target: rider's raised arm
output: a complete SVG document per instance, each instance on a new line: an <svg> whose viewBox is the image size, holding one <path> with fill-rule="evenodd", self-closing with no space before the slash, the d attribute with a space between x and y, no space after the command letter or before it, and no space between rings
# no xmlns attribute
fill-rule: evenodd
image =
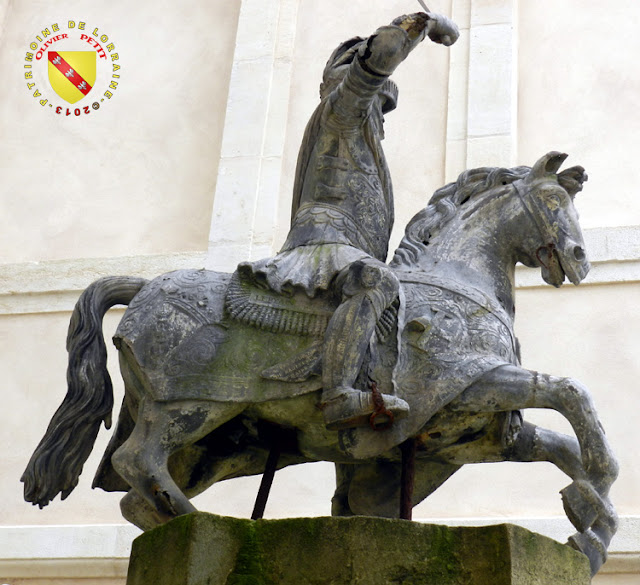
<svg viewBox="0 0 640 585"><path fill-rule="evenodd" d="M335 110L344 124L348 124L349 120L359 122L360 112L365 111L389 77L414 48L428 35L431 40L449 46L458 39L458 29L452 21L440 15L421 13L399 16L389 25L381 27L360 46L343 80L336 89L332 97Z"/></svg>

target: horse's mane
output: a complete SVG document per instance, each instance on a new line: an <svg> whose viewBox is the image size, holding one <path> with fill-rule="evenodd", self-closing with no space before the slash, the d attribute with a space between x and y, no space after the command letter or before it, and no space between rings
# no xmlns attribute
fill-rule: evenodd
<svg viewBox="0 0 640 585"><path fill-rule="evenodd" d="M431 240L441 229L448 222L457 215L463 205L470 201L478 198L489 191L501 185L509 185L515 181L524 177L530 171L530 167L520 166L514 168L484 167L467 170L460 174L457 180L435 191L426 208L417 213L407 225L404 236L394 255L391 265L397 267L414 265L418 257L426 248Z"/></svg>

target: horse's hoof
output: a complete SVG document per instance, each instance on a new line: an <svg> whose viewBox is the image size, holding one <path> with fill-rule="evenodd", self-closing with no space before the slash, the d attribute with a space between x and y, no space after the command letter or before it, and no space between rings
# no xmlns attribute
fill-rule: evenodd
<svg viewBox="0 0 640 585"><path fill-rule="evenodd" d="M568 518L576 529L582 533L588 530L594 523L599 516L606 511L606 506L602 499L593 486L588 481L582 480L576 480L560 492L562 497L563 506Z"/></svg>
<svg viewBox="0 0 640 585"><path fill-rule="evenodd" d="M327 430L340 430L368 426L376 409L372 393L344 387L339 394L321 405ZM375 424L382 427L386 423L404 418L408 415L410 408L406 401L392 395L381 394L385 411L390 412L392 416L383 413L375 416Z"/></svg>
<svg viewBox="0 0 640 585"><path fill-rule="evenodd" d="M569 537L567 544L576 550L584 554L589 560L591 571L591 576L594 577L601 567L607 561L607 551L602 541L590 530L583 533L578 533Z"/></svg>

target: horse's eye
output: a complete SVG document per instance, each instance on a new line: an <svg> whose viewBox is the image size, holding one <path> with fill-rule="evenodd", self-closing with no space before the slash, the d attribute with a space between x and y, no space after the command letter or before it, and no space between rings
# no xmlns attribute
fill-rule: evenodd
<svg viewBox="0 0 640 585"><path fill-rule="evenodd" d="M545 204L547 208L551 211L556 211L561 205L561 199L558 193L554 191L542 191L539 195L541 202Z"/></svg>

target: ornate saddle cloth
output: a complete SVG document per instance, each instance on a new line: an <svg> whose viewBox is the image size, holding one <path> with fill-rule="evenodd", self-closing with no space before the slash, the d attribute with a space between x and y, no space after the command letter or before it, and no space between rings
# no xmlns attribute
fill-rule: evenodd
<svg viewBox="0 0 640 585"><path fill-rule="evenodd" d="M260 288L253 282L244 279L236 272L232 277L228 287L225 302L225 309L233 319L245 324L274 333L281 333L317 337L323 337L330 318L338 305L326 297L320 296L311 299L303 293L286 295L272 291L267 288Z"/></svg>
<svg viewBox="0 0 640 585"><path fill-rule="evenodd" d="M291 295L276 292L264 287L260 287L253 281L244 278L235 271L229 284L225 300L225 309L233 319L245 324L274 333L284 333L322 338L326 330L329 320L339 303L328 293L311 298L301 292ZM376 326L377 339L384 340L396 325L398 309L397 305L393 305L384 311Z"/></svg>

